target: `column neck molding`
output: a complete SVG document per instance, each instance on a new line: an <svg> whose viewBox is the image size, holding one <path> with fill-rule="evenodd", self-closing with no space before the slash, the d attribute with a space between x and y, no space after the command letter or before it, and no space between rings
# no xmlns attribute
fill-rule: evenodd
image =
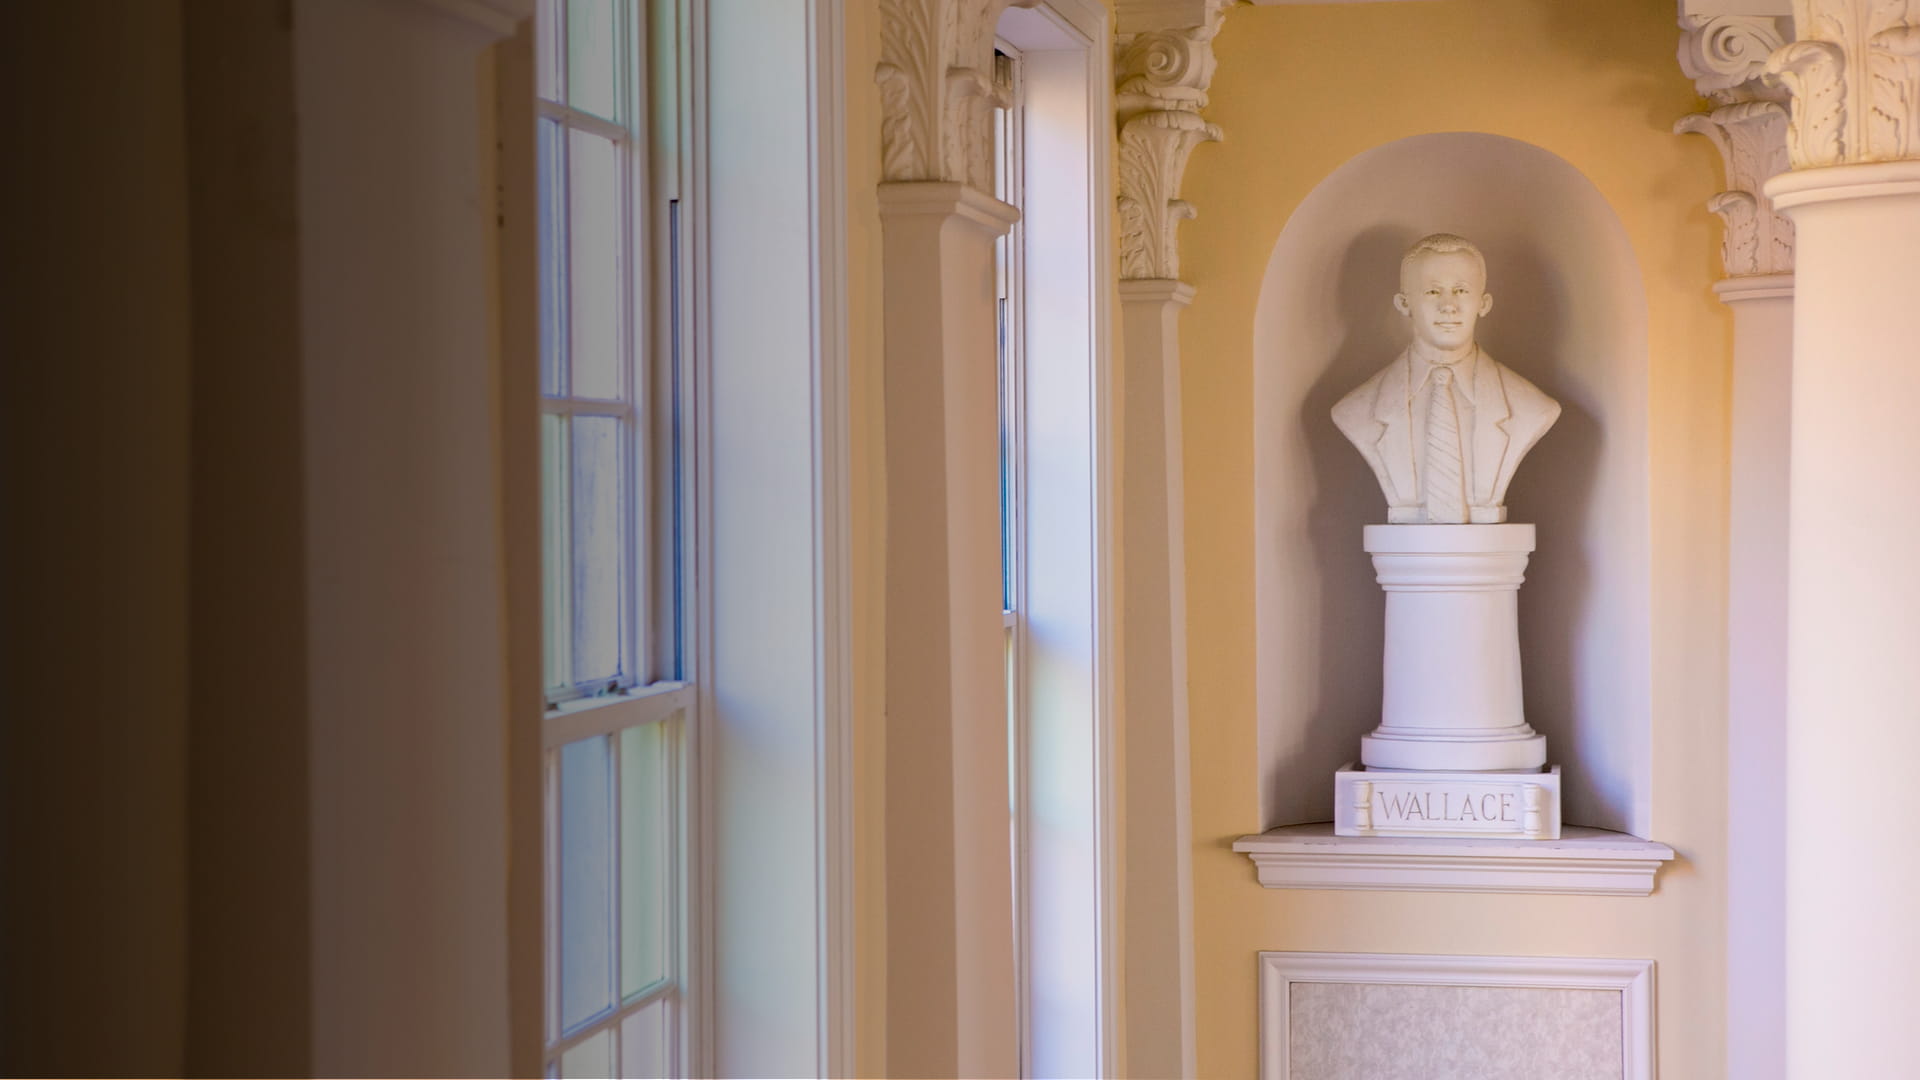
<svg viewBox="0 0 1920 1080"><path fill-rule="evenodd" d="M1182 309L1189 305L1196 294L1194 286L1178 280L1146 278L1121 280L1117 286L1122 304L1145 304L1150 303L1169 304Z"/></svg>
<svg viewBox="0 0 1920 1080"><path fill-rule="evenodd" d="M881 59L874 73L881 92L882 173L885 181L950 181L966 183L982 191L993 191L992 109L1007 102L1006 87L995 78L994 33L999 16L1007 6L1031 6L1032 0L881 0Z"/></svg>
<svg viewBox="0 0 1920 1080"><path fill-rule="evenodd" d="M920 182L884 182L877 187L878 205L882 220L915 217L951 217L975 226L996 237L1007 232L1021 217L1018 209L969 185L957 182L924 181Z"/></svg>
<svg viewBox="0 0 1920 1080"><path fill-rule="evenodd" d="M1729 277L1715 284L1714 291L1722 301L1730 304L1752 300L1791 298L1794 292L1794 276L1790 273L1760 274Z"/></svg>
<svg viewBox="0 0 1920 1080"><path fill-rule="evenodd" d="M1119 245L1122 280L1178 279L1177 225L1197 213L1179 194L1187 162L1195 146L1223 138L1222 129L1201 117L1216 66L1213 44L1230 0L1117 0L1116 105L1119 130Z"/></svg>
<svg viewBox="0 0 1920 1080"><path fill-rule="evenodd" d="M1723 265L1729 276L1770 275L1792 271L1794 238L1792 222L1777 212L1762 190L1767 180L1788 168L1786 91L1765 78L1769 57L1788 41L1787 20L1766 15L1681 15L1682 34L1678 54L1680 66L1714 108L1678 119L1675 132L1704 134L1721 154L1727 186L1706 205L1724 220Z"/></svg>
<svg viewBox="0 0 1920 1080"><path fill-rule="evenodd" d="M1793 0L1797 38L1775 52L1765 68L1769 77L1791 93L1788 147L1794 169L1800 169L1920 158L1920 0Z"/></svg>
<svg viewBox="0 0 1920 1080"><path fill-rule="evenodd" d="M1767 191L1777 207L1783 210L1812 204L1850 200L1881 198L1912 198L1920 195L1920 159L1863 163L1841 167L1794 170L1777 176L1767 184Z"/></svg>

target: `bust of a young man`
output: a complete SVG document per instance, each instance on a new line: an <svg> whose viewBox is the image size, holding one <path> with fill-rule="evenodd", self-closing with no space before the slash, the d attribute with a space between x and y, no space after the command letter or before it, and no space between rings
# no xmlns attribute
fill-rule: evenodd
<svg viewBox="0 0 1920 1080"><path fill-rule="evenodd" d="M1395 308L1411 321L1413 342L1389 364L1335 404L1333 421L1369 463L1388 501L1388 523L1476 524L1505 522L1504 497L1517 466L1559 416L1559 404L1478 347L1475 338L1476 322L1491 309L1484 256L1469 240L1448 234L1433 234L1415 243L1402 258Z"/></svg>

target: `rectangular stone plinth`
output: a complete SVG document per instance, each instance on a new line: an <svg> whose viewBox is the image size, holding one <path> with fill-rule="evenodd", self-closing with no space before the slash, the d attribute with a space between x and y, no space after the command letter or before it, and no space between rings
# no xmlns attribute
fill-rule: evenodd
<svg viewBox="0 0 1920 1080"><path fill-rule="evenodd" d="M1351 763L1336 773L1334 815L1336 836L1415 836L1544 840L1559 839L1561 828L1561 785L1558 765L1537 773L1366 771Z"/></svg>

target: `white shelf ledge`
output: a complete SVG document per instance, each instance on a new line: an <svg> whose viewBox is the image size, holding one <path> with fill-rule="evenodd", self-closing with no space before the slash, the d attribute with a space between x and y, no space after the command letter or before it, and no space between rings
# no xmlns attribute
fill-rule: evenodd
<svg viewBox="0 0 1920 1080"><path fill-rule="evenodd" d="M1668 845L1615 832L1581 827L1565 827L1560 840L1464 839L1335 836L1331 822L1283 827L1240 838L1233 849L1251 856L1261 884L1269 888L1343 890L1432 891L1647 896L1653 891L1659 867L1676 856Z"/></svg>

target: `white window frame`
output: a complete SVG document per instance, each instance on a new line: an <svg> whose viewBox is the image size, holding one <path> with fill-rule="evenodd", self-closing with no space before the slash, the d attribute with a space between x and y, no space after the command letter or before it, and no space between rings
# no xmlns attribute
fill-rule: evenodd
<svg viewBox="0 0 1920 1080"><path fill-rule="evenodd" d="M1016 58L1014 128L1022 161L1007 189L1023 213L1009 240L1013 425L1008 449L1014 458L1010 691L1017 937L1023 1075L1111 1075L1118 1064L1114 841L1112 833L1113 646L1118 607L1112 571L1111 412L1111 45L1106 8L1088 0L1047 0L1035 8L1009 8L996 26L999 48Z"/></svg>
<svg viewBox="0 0 1920 1080"><path fill-rule="evenodd" d="M683 410L682 670L687 682L542 709L538 738L515 737L510 769L519 784L537 789L543 748L659 711L691 708L683 723L681 969L686 981L675 1069L679 1075L852 1075L855 1071L852 842L851 598L847 393L844 0L653 0L653 12L673 11L675 69L654 74L680 90L674 130L654 137L678 148L679 243L690 270L673 304L680 321ZM537 604L541 567L524 553L538 530L539 503L530 485L518 488L512 530L524 543L510 568L517 593ZM544 837L538 799L515 801L517 852L537 851ZM540 672L537 620L514 624L512 654L517 671ZM539 1035L545 995L528 986L516 997L515 1027ZM776 186L764 200L736 187L742 154ZM767 400L760 386L799 372L801 392ZM523 938L543 938L534 903L514 917ZM799 483L767 484L755 469L764 462L777 470L798 469ZM512 429L522 451L538 450L527 416L516 415ZM515 351L508 392L526 394L524 355ZM532 172L532 144L510 172ZM530 294L503 298L517 316ZM763 542L740 546L733 538L757 531ZM748 429L759 435L743 447L730 437ZM520 252L534 249L523 233L510 233ZM768 534L788 540L766 558Z"/></svg>
<svg viewBox="0 0 1920 1080"><path fill-rule="evenodd" d="M700 700L698 733L701 798L695 809L695 887L703 897L692 971L697 990L691 1076L854 1075L850 530L847 395L843 0L704 0L691 5L689 186L701 196L684 220L701 271L691 323L699 406L694 490L699 578L691 590L698 632L689 649Z"/></svg>
<svg viewBox="0 0 1920 1080"><path fill-rule="evenodd" d="M541 395L542 414L619 416L633 420L625 438L628 470L620 675L604 689L567 678L547 686L541 724L545 904L542 1069L557 1074L562 1055L604 1032L611 1032L613 1066L621 1069L620 1029L628 1017L665 1000L670 1010L661 1052L673 1076L694 1072L693 942L699 911L691 862L697 785L698 695L695 685L668 676L683 670L697 612L679 602L680 583L696 575L690 499L693 350L675 336L692 309L693 252L680 241L674 215L685 216L685 152L679 144L687 108L685 2L660 0L615 4L626 62L617 88L626 123L616 123L543 96L536 99L536 116L560 122L563 133L572 126L612 139L622 148L625 191L618 224L630 287L621 298L620 402ZM667 975L629 998L621 997L620 904L621 751L618 739L610 740L612 882L611 1007L567 1032L560 1027L560 750L583 740L615 736L650 725L666 725L665 847L669 862ZM565 1L541 0L535 20L536 90L566 85ZM544 587L573 587L542 566ZM546 626L542 648L552 650L551 635L568 628ZM568 304L563 265L559 303ZM568 234L571 220L564 215L558 228Z"/></svg>

